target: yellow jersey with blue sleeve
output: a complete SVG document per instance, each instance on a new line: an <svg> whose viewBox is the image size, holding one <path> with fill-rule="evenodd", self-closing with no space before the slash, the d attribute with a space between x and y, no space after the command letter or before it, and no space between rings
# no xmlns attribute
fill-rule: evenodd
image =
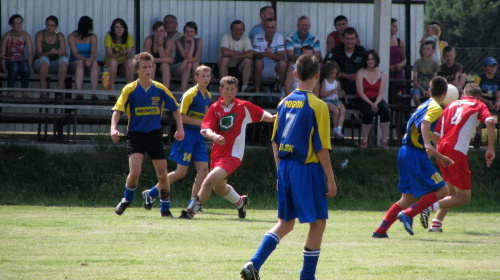
<svg viewBox="0 0 500 280"><path fill-rule="evenodd" d="M278 157L281 159L291 159L303 163L319 163L317 152L323 149L331 150L330 129L330 120L328 108L325 103L310 92L297 89L279 103L272 136L272 141L276 143L278 147Z"/></svg>
<svg viewBox="0 0 500 280"><path fill-rule="evenodd" d="M415 111L410 118L407 124L406 133L403 138L403 145L407 145L424 150L424 144L423 139L421 133L421 125L423 121L427 121L431 124L430 129L430 137L436 126L438 121L442 114L443 109L432 97L425 102L420 105Z"/></svg>
<svg viewBox="0 0 500 280"><path fill-rule="evenodd" d="M128 120L128 131L134 131L143 133L147 133L161 128L161 119L165 109L172 111L177 110L179 105L170 91L162 84L152 80L149 87L145 88L136 80L126 85L122 90L121 94L112 110L126 113Z"/></svg>
<svg viewBox="0 0 500 280"><path fill-rule="evenodd" d="M197 86L194 86L186 91L181 98L180 103L180 113L185 115L193 119L197 120L202 121L210 106L211 98L211 94L207 89L204 94L199 90ZM196 125L183 123L184 128L188 128L200 130L202 125Z"/></svg>

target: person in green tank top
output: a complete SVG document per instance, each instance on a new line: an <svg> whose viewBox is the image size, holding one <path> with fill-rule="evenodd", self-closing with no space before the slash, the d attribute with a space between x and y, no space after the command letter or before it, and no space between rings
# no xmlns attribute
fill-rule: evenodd
<svg viewBox="0 0 500 280"><path fill-rule="evenodd" d="M45 24L46 28L38 32L35 37L36 53L36 59L34 62L34 69L40 76L40 86L43 90L47 88L47 78L48 74L58 74L58 88L61 89L64 87L64 82L66 77L68 65L69 64L67 54L65 38L64 34L58 31L58 18L52 15L46 18ZM47 93L41 93L40 98L48 98Z"/></svg>

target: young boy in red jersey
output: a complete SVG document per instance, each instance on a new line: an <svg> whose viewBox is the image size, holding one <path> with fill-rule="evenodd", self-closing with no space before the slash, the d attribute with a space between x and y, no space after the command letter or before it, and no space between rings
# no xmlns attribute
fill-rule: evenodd
<svg viewBox="0 0 500 280"><path fill-rule="evenodd" d="M218 100L211 105L202 123L201 132L205 137L213 141L210 166L211 170L203 182L200 190L193 200L191 200L186 210L183 210L179 218L192 219L195 214L210 197L212 190L234 204L238 210L238 216L243 220L246 216L246 211L245 207L248 201L247 195L240 196L227 181L228 176L236 170L241 164L245 146L245 132L247 124L260 121L273 122L276 116L265 111L261 108L247 101L235 98L238 88L238 80L230 76L226 76L221 79L219 89L222 95Z"/></svg>
<svg viewBox="0 0 500 280"><path fill-rule="evenodd" d="M442 223L450 208L465 206L469 203L471 196L471 173L468 163L468 157L469 143L473 136L478 123L486 123L488 138L488 146L485 154L486 162L486 166L489 167L495 157L494 147L495 135L495 122L489 111L487 106L479 100L482 94L480 87L474 84L468 84L465 88L464 95L461 99L451 103L443 110L443 114L435 129L433 140L437 145L437 150L452 159L456 164L446 167L438 162L442 176L446 183L450 191L450 195L440 200L421 213L421 223L424 228L428 228L428 218L432 210L437 210L436 214L431 225L430 232L442 232Z"/></svg>

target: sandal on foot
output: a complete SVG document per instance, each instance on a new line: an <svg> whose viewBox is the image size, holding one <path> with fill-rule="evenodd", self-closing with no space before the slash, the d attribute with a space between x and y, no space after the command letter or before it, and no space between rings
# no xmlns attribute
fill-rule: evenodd
<svg viewBox="0 0 500 280"><path fill-rule="evenodd" d="M368 143L366 141L362 141L360 147L363 149L367 149L367 147Z"/></svg>
<svg viewBox="0 0 500 280"><path fill-rule="evenodd" d="M381 148L386 149L388 149L388 142L386 141L384 141L381 139L380 138Z"/></svg>
<svg viewBox="0 0 500 280"><path fill-rule="evenodd" d="M91 96L91 98L94 102L95 101L99 100L98 96L94 94L94 95Z"/></svg>
<svg viewBox="0 0 500 280"><path fill-rule="evenodd" d="M83 95L82 94L78 94L75 99L78 100L83 100Z"/></svg>

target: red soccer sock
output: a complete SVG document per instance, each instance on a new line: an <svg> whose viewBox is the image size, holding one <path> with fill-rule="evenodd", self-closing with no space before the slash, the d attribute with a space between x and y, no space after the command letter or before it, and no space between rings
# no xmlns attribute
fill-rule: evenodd
<svg viewBox="0 0 500 280"><path fill-rule="evenodd" d="M429 207L439 200L438 199L434 191L421 197L421 199L404 211L405 215L412 218L419 214L421 212L425 209Z"/></svg>
<svg viewBox="0 0 500 280"><path fill-rule="evenodd" d="M376 233L381 235L385 234L390 227L397 219L397 217L398 213L402 211L404 209L402 207L395 203L388 209L388 210L382 222L375 231Z"/></svg>

